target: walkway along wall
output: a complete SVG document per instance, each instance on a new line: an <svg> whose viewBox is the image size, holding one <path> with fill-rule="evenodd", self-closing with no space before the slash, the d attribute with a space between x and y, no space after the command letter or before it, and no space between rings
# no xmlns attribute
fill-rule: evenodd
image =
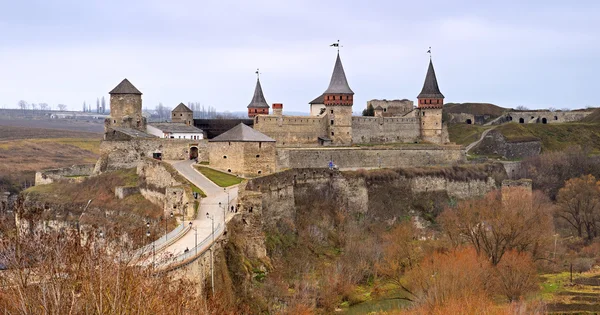
<svg viewBox="0 0 600 315"><path fill-rule="evenodd" d="M331 160L340 168L388 168L460 164L466 161L464 150L458 145L435 146L431 145L403 145L397 147L393 146L376 148L368 147L290 148L278 148L277 153L278 169L297 168L326 168Z"/></svg>

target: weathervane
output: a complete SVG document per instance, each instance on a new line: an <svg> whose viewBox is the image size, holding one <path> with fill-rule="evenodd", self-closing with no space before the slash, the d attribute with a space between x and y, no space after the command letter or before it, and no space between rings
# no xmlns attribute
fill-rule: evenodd
<svg viewBox="0 0 600 315"><path fill-rule="evenodd" d="M260 73L259 72L259 68L257 68L255 72L257 76L257 79L259 79Z"/></svg>
<svg viewBox="0 0 600 315"><path fill-rule="evenodd" d="M430 46L427 52L429 55L431 60L431 48Z"/></svg>
<svg viewBox="0 0 600 315"><path fill-rule="evenodd" d="M330 45L330 47L336 47L339 54L339 48L342 47L344 47L340 45L340 41L338 39L337 42Z"/></svg>

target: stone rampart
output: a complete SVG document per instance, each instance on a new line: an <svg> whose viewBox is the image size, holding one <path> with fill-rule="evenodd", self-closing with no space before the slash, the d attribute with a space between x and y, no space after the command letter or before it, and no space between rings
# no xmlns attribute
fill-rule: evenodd
<svg viewBox="0 0 600 315"><path fill-rule="evenodd" d="M330 160L340 168L389 168L459 164L466 161L464 149L457 145L438 146L428 145L404 145L396 147L363 147L323 148L279 148L277 151L278 169L295 168L327 168Z"/></svg>
<svg viewBox="0 0 600 315"><path fill-rule="evenodd" d="M208 161L207 140L171 139L152 138L150 139L135 139L127 141L103 141L100 146L101 157L96 164L94 169L94 173L99 173L111 170L130 168L136 167L139 162L148 157L152 158L154 153L160 153L163 160L184 160L189 158L190 147L198 147L198 161Z"/></svg>
<svg viewBox="0 0 600 315"><path fill-rule="evenodd" d="M386 99L380 100L374 99L367 102L367 109L370 104L374 108L379 106L383 108L383 113L382 113L384 117L397 116L402 116L409 112L413 110L414 106L414 102L407 99L399 100L384 100Z"/></svg>
<svg viewBox="0 0 600 315"><path fill-rule="evenodd" d="M194 205L196 200L193 196L190 183L184 178L170 165L164 162L155 160L150 158L145 158L137 165L137 172L140 182L139 188L142 195L151 202L162 207L166 215L172 211L175 215L183 215L188 218L194 215Z"/></svg>
<svg viewBox="0 0 600 315"><path fill-rule="evenodd" d="M591 111L567 111L569 112L557 111L553 111L555 112L541 110L539 111L511 111L504 114L502 118L495 121L494 124L499 124L508 122L525 123L538 123L545 124L558 123L575 122L581 120L593 112Z"/></svg>
<svg viewBox="0 0 600 315"><path fill-rule="evenodd" d="M322 137L327 135L326 117L298 116L285 116L263 115L259 115L255 117L253 128L276 140L278 146L295 146L299 145L308 146L318 146L318 137Z"/></svg>
<svg viewBox="0 0 600 315"><path fill-rule="evenodd" d="M541 151L541 141L533 139L528 141L508 142L500 132L496 130L491 130L486 136L478 145L473 148L473 153L480 155L498 155L511 160L524 158L539 155Z"/></svg>
<svg viewBox="0 0 600 315"><path fill-rule="evenodd" d="M419 141L420 137L420 131L419 120L415 117L352 117L352 131L353 143L357 144L362 143L383 143L390 142L413 143Z"/></svg>
<svg viewBox="0 0 600 315"><path fill-rule="evenodd" d="M61 180L76 181L80 181L89 176L92 175L94 168L94 164L88 164L84 165L74 165L69 167L54 169L49 169L36 172L35 177L35 185L39 185L50 184L56 181Z"/></svg>

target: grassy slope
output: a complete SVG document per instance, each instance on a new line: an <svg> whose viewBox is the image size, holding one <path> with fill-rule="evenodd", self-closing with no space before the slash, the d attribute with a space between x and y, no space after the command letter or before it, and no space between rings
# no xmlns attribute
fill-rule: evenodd
<svg viewBox="0 0 600 315"><path fill-rule="evenodd" d="M216 184L221 187L226 187L238 184L242 181L242 179L232 175L215 170L207 167L199 166L195 166L197 170L201 172L205 176Z"/></svg>
<svg viewBox="0 0 600 315"><path fill-rule="evenodd" d="M542 275L541 291L542 297L548 304L548 312L568 313L572 312L578 314L578 312L600 312L600 305L596 302L600 301L600 271L597 269L589 272L581 273L573 273L574 285L570 285L570 276L568 272Z"/></svg>
<svg viewBox="0 0 600 315"><path fill-rule="evenodd" d="M550 124L527 124L507 123L495 129L501 132L506 137L508 141L526 141L534 139L540 139L542 143L542 151L552 151L563 150L574 145L590 148L594 152L600 152L600 124L578 123Z"/></svg>
<svg viewBox="0 0 600 315"><path fill-rule="evenodd" d="M486 126L486 127L479 125L457 124L449 124L448 129L450 141L462 145L467 145L479 139L484 130L491 128Z"/></svg>

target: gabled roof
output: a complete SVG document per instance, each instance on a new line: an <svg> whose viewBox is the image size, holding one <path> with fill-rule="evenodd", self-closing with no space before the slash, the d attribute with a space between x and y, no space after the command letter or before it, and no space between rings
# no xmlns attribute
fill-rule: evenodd
<svg viewBox="0 0 600 315"><path fill-rule="evenodd" d="M444 98L444 95L440 92L437 81L434 68L430 58L430 61L428 69L423 88L421 92L416 98Z"/></svg>
<svg viewBox="0 0 600 315"><path fill-rule="evenodd" d="M265 99L259 79L257 79L257 81L254 94L252 99L250 103L247 107L248 108L269 108L269 106Z"/></svg>
<svg viewBox="0 0 600 315"><path fill-rule="evenodd" d="M122 82L117 85L114 89L109 92L109 94L131 94L142 95L142 94L129 80L125 78Z"/></svg>
<svg viewBox="0 0 600 315"><path fill-rule="evenodd" d="M182 103L179 104L179 105L172 110L172 112L194 112L184 104Z"/></svg>
<svg viewBox="0 0 600 315"><path fill-rule="evenodd" d="M338 52L334 68L331 79L330 84L328 88L323 94L355 94L350 88L347 81L342 63Z"/></svg>
<svg viewBox="0 0 600 315"><path fill-rule="evenodd" d="M240 123L231 129L212 139L208 142L274 142L277 141L256 130L242 123Z"/></svg>
<svg viewBox="0 0 600 315"><path fill-rule="evenodd" d="M310 102L308 103L311 104L324 104L325 96L326 95L322 94Z"/></svg>
<svg viewBox="0 0 600 315"><path fill-rule="evenodd" d="M190 126L183 123L150 123L148 125L158 129L166 133L202 133L204 132L200 129L193 126Z"/></svg>

